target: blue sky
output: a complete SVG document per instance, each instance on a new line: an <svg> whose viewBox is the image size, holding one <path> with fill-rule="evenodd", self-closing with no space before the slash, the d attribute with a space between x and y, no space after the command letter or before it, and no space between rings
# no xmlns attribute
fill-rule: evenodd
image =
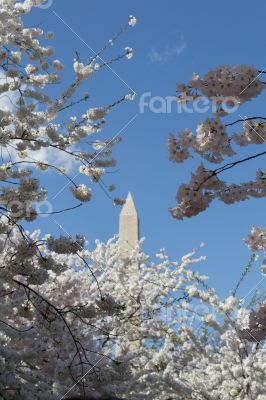
<svg viewBox="0 0 266 400"><path fill-rule="evenodd" d="M153 96L164 96L174 95L176 82L186 82L194 71L201 75L220 64L252 64L261 69L266 67L265 54L265 21L266 3L256 0L252 2L252 11L249 1L232 1L215 2L208 0L198 2L189 0L185 2L169 0L163 2L147 0L126 1L122 0L92 2L83 0L54 0L50 8L35 11L29 18L36 25L55 32L56 55L66 65L65 82L72 76L72 61L77 50L84 61L92 54L88 47L96 50L126 22L130 14L136 15L138 22L134 29L130 29L106 55L117 55L126 45L134 48L134 58L130 61L123 61L113 66L115 73L107 69L86 83L83 89L90 92L92 106L107 105L130 91L129 87L139 94L134 102L123 104L108 116L103 135L112 136L117 133L134 118L123 132L123 142L117 146L114 152L118 165L113 174L108 174L105 180L109 183L114 182L118 188L117 194L125 198L128 191L132 192L141 221L141 235L147 237L143 248L150 256L164 246L172 258L177 258L204 242L206 247L199 253L207 255L207 261L200 266L200 271L210 276L210 283L224 296L234 285L251 254L242 241L253 225L265 226L265 199L250 201L228 207L216 201L207 211L192 219L177 221L171 218L167 208L175 206L175 195L179 184L188 181L191 172L201 161L197 158L184 164L170 164L166 145L168 134L177 132L187 127L194 130L197 122L206 118L208 114L166 113L153 113L146 108L144 114L139 114L139 97L146 92L151 92ZM96 237L104 241L118 232L118 218L120 209L115 207L99 188L94 187L93 201L74 211L53 217L42 218L38 222L44 232L63 233L55 222L61 224L64 230L72 235L78 232L86 235L92 247ZM258 165L263 169L265 162L263 158L232 170L220 178L242 182L253 178ZM265 94L245 105L233 115L226 118L228 122L238 119L240 115L266 115L264 108L266 98ZM62 180L46 174L44 180L49 189L49 199L53 197L64 184ZM68 190L64 190L53 203L56 210L75 204ZM243 285L241 294L246 295L261 278L259 271L260 263L256 263L254 275ZM242 155L253 154L264 149L253 147L238 154ZM81 113L82 109L78 105L70 114ZM69 25L76 35L57 17L59 16ZM265 285L265 281L258 286L262 289ZM79 176L76 182L82 182Z"/></svg>

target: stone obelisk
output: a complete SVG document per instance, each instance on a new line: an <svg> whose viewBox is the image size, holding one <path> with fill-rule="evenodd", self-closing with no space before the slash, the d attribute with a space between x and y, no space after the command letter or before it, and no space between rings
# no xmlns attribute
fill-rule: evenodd
<svg viewBox="0 0 266 400"><path fill-rule="evenodd" d="M119 246L122 257L126 257L130 256L131 252L135 249L138 243L139 239L139 219L131 193L129 192L125 203L122 209L120 214L119 227Z"/></svg>
<svg viewBox="0 0 266 400"><path fill-rule="evenodd" d="M119 225L119 251L121 259L126 260L125 269L121 277L121 283L125 282L124 288L127 288L130 280L133 280L133 286L138 288L139 278L139 266L138 262L129 259L134 249L137 248L139 241L139 219L131 193L129 192L120 214ZM123 352L127 351L128 346L131 352L139 351L140 345L138 330L140 323L140 312L138 309L131 317L129 323L132 337L131 341L117 346L115 351L117 357L122 356ZM137 330L135 334L133 334L133 329Z"/></svg>

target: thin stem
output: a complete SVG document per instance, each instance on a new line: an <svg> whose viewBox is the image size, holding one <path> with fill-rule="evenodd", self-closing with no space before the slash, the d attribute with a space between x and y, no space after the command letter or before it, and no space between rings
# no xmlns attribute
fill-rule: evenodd
<svg viewBox="0 0 266 400"><path fill-rule="evenodd" d="M256 254L252 254L252 255L248 263L240 277L240 278L235 287L233 291L232 290L232 295L235 297L237 291L244 280L245 278L251 270L252 267L254 263L256 258Z"/></svg>
<svg viewBox="0 0 266 400"><path fill-rule="evenodd" d="M255 116L257 117L253 117L243 118L239 119L231 123L225 124L225 126L233 126L233 125L238 123L241 122L249 121L258 119L265 120L266 120L266 117Z"/></svg>

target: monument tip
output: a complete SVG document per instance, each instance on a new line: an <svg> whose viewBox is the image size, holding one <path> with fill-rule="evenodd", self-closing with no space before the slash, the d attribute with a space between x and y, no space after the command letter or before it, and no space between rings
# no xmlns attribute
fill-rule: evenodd
<svg viewBox="0 0 266 400"><path fill-rule="evenodd" d="M129 192L126 199L125 203L122 208L121 213L121 215L126 215L124 214L130 215L128 214L134 215L138 214L137 213L133 198L131 192Z"/></svg>

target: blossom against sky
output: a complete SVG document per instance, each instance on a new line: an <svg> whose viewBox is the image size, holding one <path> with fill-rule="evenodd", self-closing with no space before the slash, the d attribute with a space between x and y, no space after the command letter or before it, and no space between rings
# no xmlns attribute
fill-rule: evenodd
<svg viewBox="0 0 266 400"><path fill-rule="evenodd" d="M48 8L35 11L31 17L36 25L55 32L55 45L58 57L66 66L66 79L72 72L73 59L77 51L85 60L117 31L127 20L129 15L135 15L138 21L136 27L121 38L117 46L134 48L134 58L128 62L124 61L101 73L86 85L94 104L105 105L133 90L138 94L134 102L124 104L108 116L104 132L110 136L121 132L123 140L114 151L118 164L113 173L107 174L106 180L117 185L117 194L125 198L128 191L132 191L141 220L141 234L147 238L143 248L148 254L152 254L162 247L166 247L168 253L175 258L194 247L198 247L202 241L207 245L201 252L209 256L203 268L205 274L210 275L212 284L225 294L232 287L239 276L240 267L247 265L250 253L242 241L253 225L264 226L264 215L265 199L260 199L229 206L216 202L204 213L194 218L175 222L167 210L175 205L175 195L179 184L189 180L190 174L199 163L199 159L190 160L186 165L175 165L169 162L166 144L169 132L174 133L188 127L194 131L196 123L207 118L206 114L177 112L174 105L162 114L160 100L155 103L152 111L147 105L140 111L139 103L142 95L164 98L175 94L176 82L188 82L193 72L203 74L221 64L251 64L260 69L264 69L263 49L265 4L256 0L252 3L253 17L257 20L250 30L250 5L247 1L225 2L219 7L209 0L202 2L177 2L173 0L158 2L137 0L133 2L119 0L91 2L83 0L54 0ZM99 188L94 188L92 201L69 213L43 218L41 222L44 233L52 230L55 234L66 233L73 235L78 232L85 234L92 246L96 238L105 240L118 231L118 217L120 209L115 207ZM56 209L65 208L74 203L63 180L46 175L50 199ZM263 159L236 168L224 174L222 178L243 181L254 174L258 166L263 167ZM265 115L264 106L265 94L241 107L240 115ZM260 279L257 272L244 289L243 294L248 293ZM234 115L228 115L228 121L239 119L237 110ZM77 111L77 107L70 111L72 116ZM80 176L74 179L80 184Z"/></svg>

